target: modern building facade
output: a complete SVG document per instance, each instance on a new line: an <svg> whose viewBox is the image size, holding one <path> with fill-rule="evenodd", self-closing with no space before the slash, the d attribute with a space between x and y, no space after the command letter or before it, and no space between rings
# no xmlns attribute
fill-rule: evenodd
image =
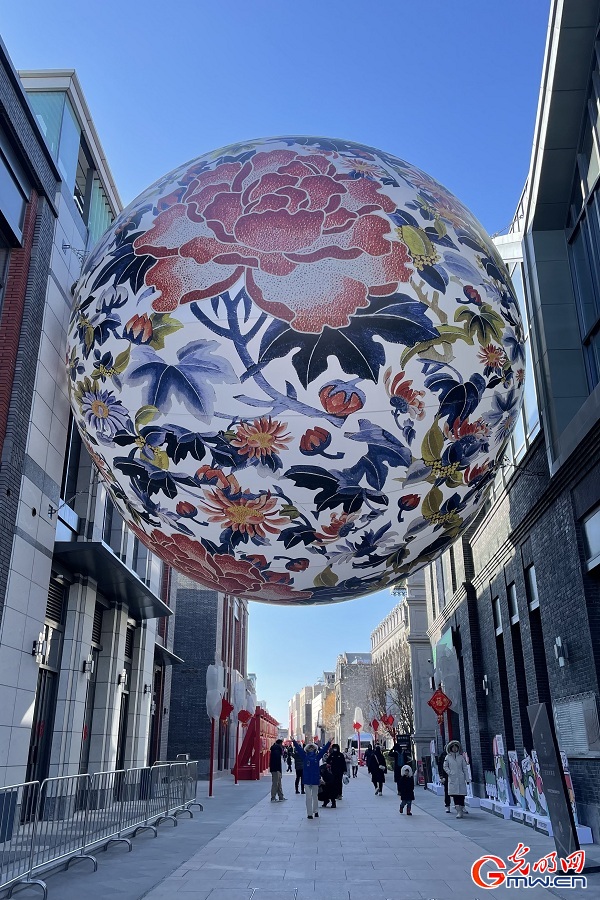
<svg viewBox="0 0 600 900"><path fill-rule="evenodd" d="M530 174L511 232L496 242L513 275L527 318L525 406L487 506L472 527L426 574L429 633L434 648L436 681L453 700L450 728L467 746L478 791L483 794L484 771L492 769L492 739L501 733L506 748L520 755L533 749L527 706L541 702L548 704L555 721L560 747L568 757L580 822L591 827L597 841L600 836L600 734L598 709L600 664L600 265L600 136L597 123L600 106L600 70L598 59L600 3L552 2Z"/></svg>
<svg viewBox="0 0 600 900"><path fill-rule="evenodd" d="M2 47L0 63L3 185L0 191L3 301L0 322L0 341L3 347L0 380L1 486L0 653L0 784L143 764L163 755L165 744L163 712L168 706L166 668L172 662L165 625L157 633L157 621L168 615L168 571L128 532L99 481L72 421L65 370L65 348L72 294L86 255L122 206L78 79L74 71L16 73ZM77 360L71 360L71 380L77 391ZM108 380L99 363L98 385Z"/></svg>

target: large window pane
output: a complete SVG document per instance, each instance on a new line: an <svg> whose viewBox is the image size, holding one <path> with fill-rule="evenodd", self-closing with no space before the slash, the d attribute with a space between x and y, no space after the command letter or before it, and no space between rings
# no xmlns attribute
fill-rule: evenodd
<svg viewBox="0 0 600 900"><path fill-rule="evenodd" d="M107 199L98 176L94 175L92 187L88 227L90 238L90 249L96 243L111 223L113 219L112 213Z"/></svg>
<svg viewBox="0 0 600 900"><path fill-rule="evenodd" d="M64 104L66 96L62 91L41 92L33 91L28 94L29 100L53 158L57 161Z"/></svg>
<svg viewBox="0 0 600 900"><path fill-rule="evenodd" d="M575 290L582 333L586 334L593 326L597 317L595 293L588 259L589 258L582 229L580 226L570 245L572 266L575 282Z"/></svg>
<svg viewBox="0 0 600 900"><path fill-rule="evenodd" d="M600 557L600 509L596 509L591 515L584 520L583 524L583 528L585 540L586 556L588 562Z"/></svg>
<svg viewBox="0 0 600 900"><path fill-rule="evenodd" d="M70 190L74 191L78 157L81 135L81 131L69 99L65 96L65 102L59 148L58 165L66 184Z"/></svg>
<svg viewBox="0 0 600 900"><path fill-rule="evenodd" d="M524 397L526 431L528 439L531 439L537 432L539 428L539 409L532 361L531 342L529 336L525 343L526 371Z"/></svg>

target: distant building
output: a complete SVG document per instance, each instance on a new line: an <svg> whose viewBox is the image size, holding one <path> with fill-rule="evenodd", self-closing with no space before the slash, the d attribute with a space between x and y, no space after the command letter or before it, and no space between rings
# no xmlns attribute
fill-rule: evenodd
<svg viewBox="0 0 600 900"><path fill-rule="evenodd" d="M429 745L437 730L436 717L426 702L432 694L431 679L433 671L431 661L431 648L427 631L427 620L425 578L423 571L408 578L406 589L394 593L401 599L371 634L372 676L371 680L370 711L376 719L383 714L393 715L396 721L395 726L400 733L410 733L413 737L418 760L429 754Z"/></svg>
<svg viewBox="0 0 600 900"><path fill-rule="evenodd" d="M371 658L371 653L350 653L346 652L338 656L336 665L334 686L335 694L335 706L334 727L335 741L345 747L348 739L353 733L354 712L356 707L360 707L364 715L368 717ZM368 723L362 722L363 732Z"/></svg>
<svg viewBox="0 0 600 900"><path fill-rule="evenodd" d="M191 758L198 759L200 775L207 776L209 768L211 723L206 711L206 674L208 666L219 662L224 666L225 697L233 703L233 686L247 677L248 610L246 601L205 588L183 575L174 573L171 592L177 609L173 647L176 655L184 658L185 662L174 669L172 677L168 732L168 754L171 759L182 753L189 753ZM229 725L219 722L215 746L215 765L218 770L227 770L233 766L235 754L235 724L233 717ZM255 677L246 684L249 691L255 691Z"/></svg>

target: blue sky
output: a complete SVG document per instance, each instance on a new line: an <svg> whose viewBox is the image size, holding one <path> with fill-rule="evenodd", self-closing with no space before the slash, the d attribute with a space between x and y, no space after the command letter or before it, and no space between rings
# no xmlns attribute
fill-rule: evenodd
<svg viewBox="0 0 600 900"><path fill-rule="evenodd" d="M157 178L189 159L230 142L277 134L314 134L346 138L379 147L422 168L454 192L493 234L507 229L528 171L550 0L503 0L502 4L468 0L431 0L427 3L373 0L305 0L301 3L266 0L230 0L226 3L182 0L170 4L105 1L101 4L82 4L73 0L29 0L26 13L19 3L4 4L0 33L17 69L76 68L122 200L127 203ZM258 674L260 695L267 699L272 713L286 723L288 697L334 665L338 652L369 650L369 633L394 604L388 593L325 608L288 609L251 604L249 668Z"/></svg>

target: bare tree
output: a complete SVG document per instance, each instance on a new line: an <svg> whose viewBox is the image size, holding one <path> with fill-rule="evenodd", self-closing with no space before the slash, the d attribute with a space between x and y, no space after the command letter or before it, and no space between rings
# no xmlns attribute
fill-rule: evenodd
<svg viewBox="0 0 600 900"><path fill-rule="evenodd" d="M371 715L380 721L383 716L388 714L389 699L388 694L388 684L386 676L385 666L382 660L371 664L368 694Z"/></svg>
<svg viewBox="0 0 600 900"><path fill-rule="evenodd" d="M390 697L394 706L398 729L400 732L409 734L413 732L414 713L412 683L409 645L404 641L395 648L393 664L390 668L388 685Z"/></svg>

